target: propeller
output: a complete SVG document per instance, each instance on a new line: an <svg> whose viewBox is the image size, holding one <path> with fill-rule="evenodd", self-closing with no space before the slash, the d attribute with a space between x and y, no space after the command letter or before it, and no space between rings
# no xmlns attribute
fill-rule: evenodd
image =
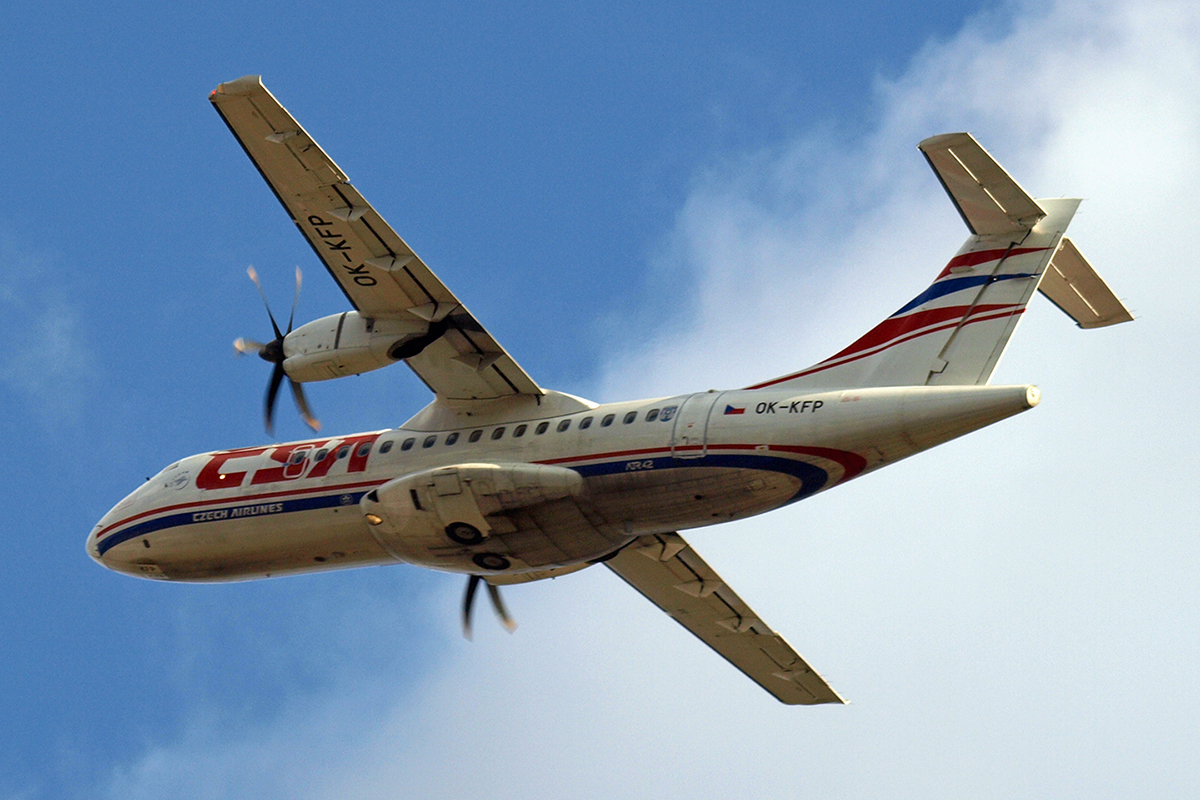
<svg viewBox="0 0 1200 800"><path fill-rule="evenodd" d="M479 584L484 579L479 575L470 575L468 581L463 604L463 628L464 638L472 640L471 622L472 608L475 594ZM495 612L506 630L511 633L517 628L517 623L512 619L507 610L500 595L499 588L495 585L487 583L488 592Z"/></svg>
<svg viewBox="0 0 1200 800"><path fill-rule="evenodd" d="M251 339L239 338L232 344L239 354L253 353L274 366L265 400L265 423L268 434L273 432L273 414L278 391L285 377L287 377L295 403L304 422L315 431L319 430L321 424L312 415L300 383L287 376L283 365L285 357L283 343L286 336L292 331L302 279L301 269L296 267L296 284L292 307L286 331L281 330L274 317L255 269L251 265L246 272L257 288L266 308L275 336L271 342L263 343Z"/></svg>

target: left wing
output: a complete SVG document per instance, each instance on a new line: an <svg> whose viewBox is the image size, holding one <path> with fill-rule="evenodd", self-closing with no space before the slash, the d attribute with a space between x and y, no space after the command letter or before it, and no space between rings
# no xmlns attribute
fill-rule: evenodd
<svg viewBox="0 0 1200 800"><path fill-rule="evenodd" d="M428 334L415 341L406 362L438 396L448 399L490 399L519 394L542 395L542 391L348 181L346 176L254 75L219 85L209 98L288 213L357 311L368 318L416 317L429 323Z"/></svg>
<svg viewBox="0 0 1200 800"><path fill-rule="evenodd" d="M784 639L763 623L677 533L641 536L604 564L652 602L783 703L808 705L846 702L803 659Z"/></svg>

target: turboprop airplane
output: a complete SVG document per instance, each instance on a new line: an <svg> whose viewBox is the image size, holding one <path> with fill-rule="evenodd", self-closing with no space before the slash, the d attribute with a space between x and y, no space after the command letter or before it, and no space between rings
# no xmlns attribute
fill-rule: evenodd
<svg viewBox="0 0 1200 800"><path fill-rule="evenodd" d="M602 404L540 387L364 199L329 157L253 75L218 86L209 99L354 308L292 329L293 319L266 344L240 340L235 345L274 364L265 404L269 429L278 389L287 378L303 418L317 430L300 384L362 373L403 360L433 392L434 400L399 428L202 453L174 462L122 500L100 520L87 538L88 553L105 567L136 576L173 581L228 581L399 562L468 575L463 614L466 633L478 584L485 583L502 620L511 627L498 586L551 578L602 563L779 700L789 704L841 703L842 698L706 564L677 531L753 516L811 496L884 466L1031 408L1040 400L1035 386L988 386L988 380L1036 289L1086 329L1133 319L1064 233L1080 201L1031 198L966 132L934 136L918 145L968 226L971 236L928 287L860 338L814 366L738 389Z"/></svg>

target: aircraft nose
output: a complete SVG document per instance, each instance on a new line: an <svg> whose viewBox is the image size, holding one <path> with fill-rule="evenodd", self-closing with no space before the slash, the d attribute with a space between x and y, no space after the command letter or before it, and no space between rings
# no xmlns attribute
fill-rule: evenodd
<svg viewBox="0 0 1200 800"><path fill-rule="evenodd" d="M98 547L97 537L97 533L102 529L103 521L94 526L92 530L85 539L85 548L89 556L98 563L103 563Z"/></svg>
<svg viewBox="0 0 1200 800"><path fill-rule="evenodd" d="M111 569L114 568L100 546L103 541L102 534L108 534L112 525L116 520L115 512L116 507L105 514L95 525L87 536L85 542L85 548L88 556L101 565Z"/></svg>

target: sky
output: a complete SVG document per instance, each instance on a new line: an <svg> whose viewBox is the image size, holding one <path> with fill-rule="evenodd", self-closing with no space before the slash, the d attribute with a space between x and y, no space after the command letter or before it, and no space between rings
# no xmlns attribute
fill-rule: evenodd
<svg viewBox="0 0 1200 800"><path fill-rule="evenodd" d="M884 3L358 3L347 6L212 2L199 5L11 3L0 31L7 191L0 203L0 396L3 406L6 554L0 569L0 800L78 798L713 797L1196 797L1200 703L1197 569L1194 303L1200 284L1187 244L1200 214L1200 9L1170 0ZM968 129L1032 195L1085 197L1069 235L1139 318L1133 324L1086 332L1036 297L992 381L1040 385L1044 400L1035 410L769 515L686 534L699 553L851 703L846 707L784 708L602 568L505 592L520 628L511 636L481 613L473 643L459 635L460 578L402 565L226 585L169 585L106 572L85 556L83 540L97 519L149 475L186 454L261 443L266 364L233 356L234 337L264 338L270 327L245 267L256 265L276 312L287 311L295 265L305 270L299 320L345 311L345 302L205 99L216 84L257 73L388 220L540 385L603 401L741 386L801 368L835 352L921 290L960 245L967 232L914 145L931 134ZM308 387L309 400L331 434L397 426L430 400L420 381L400 367ZM276 431L283 440L305 435L285 399Z"/></svg>

